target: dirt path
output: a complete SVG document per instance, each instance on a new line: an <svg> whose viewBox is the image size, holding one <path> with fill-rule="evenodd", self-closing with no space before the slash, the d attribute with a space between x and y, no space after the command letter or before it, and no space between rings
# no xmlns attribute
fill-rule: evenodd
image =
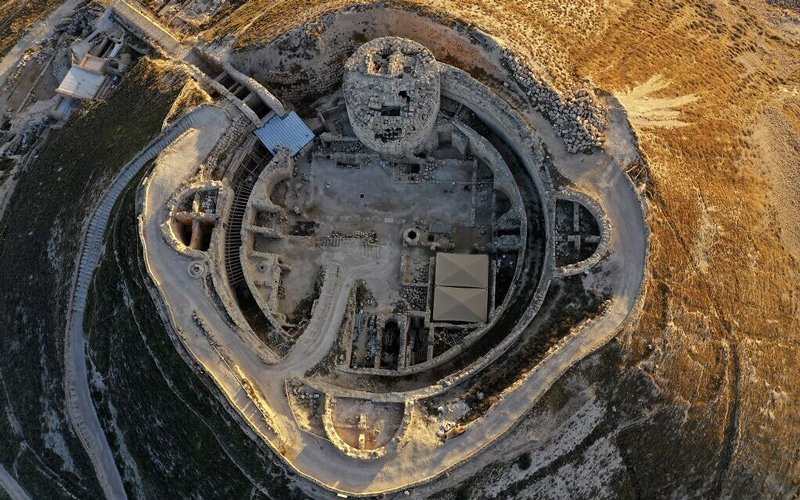
<svg viewBox="0 0 800 500"><path fill-rule="evenodd" d="M28 49L46 39L52 35L54 28L58 24L74 11L77 6L86 0L67 0L45 19L34 24L31 28L0 61L0 86L4 85L7 78L13 68Z"/></svg>
<svg viewBox="0 0 800 500"><path fill-rule="evenodd" d="M0 464L0 485L8 494L13 500L30 500L31 497L28 494L16 480L13 476L11 476L5 468Z"/></svg>
<svg viewBox="0 0 800 500"><path fill-rule="evenodd" d="M113 3L112 7L116 14L133 26L137 27L153 41L168 55L178 60L183 60L189 52L189 49L183 46L173 33L167 29L154 19L151 16L147 11L139 6L136 1L118 0Z"/></svg>

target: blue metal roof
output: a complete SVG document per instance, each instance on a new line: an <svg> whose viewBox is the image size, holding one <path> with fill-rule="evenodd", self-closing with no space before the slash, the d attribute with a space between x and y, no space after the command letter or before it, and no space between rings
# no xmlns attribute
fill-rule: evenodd
<svg viewBox="0 0 800 500"><path fill-rule="evenodd" d="M290 149L293 155L297 154L302 148L314 139L314 134L294 111L293 111L282 117L275 115L271 118L260 128L255 130L255 134L258 138L271 153L275 154L279 145Z"/></svg>

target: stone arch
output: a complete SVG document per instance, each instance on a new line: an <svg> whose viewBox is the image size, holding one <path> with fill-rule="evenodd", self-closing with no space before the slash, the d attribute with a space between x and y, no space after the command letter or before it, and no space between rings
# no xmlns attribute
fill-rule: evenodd
<svg viewBox="0 0 800 500"><path fill-rule="evenodd" d="M574 208L571 223L574 229L570 232L561 232L555 231L556 245L578 247L582 244L589 243L594 249L588 257L564 263L556 268L556 276L563 277L582 273L595 266L607 255L611 234L611 225L600 204L595 200L584 193L572 190L563 190L555 194L556 204L572 204ZM580 227L582 214L589 214L596 223L599 234L583 234ZM565 216L556 210L556 218ZM558 226L558 219L554 225Z"/></svg>

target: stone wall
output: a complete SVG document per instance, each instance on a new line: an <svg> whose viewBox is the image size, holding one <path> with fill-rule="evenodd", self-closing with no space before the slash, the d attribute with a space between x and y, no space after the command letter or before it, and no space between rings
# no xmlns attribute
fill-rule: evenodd
<svg viewBox="0 0 800 500"><path fill-rule="evenodd" d="M323 425L328 439L333 443L336 448L349 457L361 460L373 460L381 458L396 451L406 432L413 416L413 403L408 402L404 402L404 410L402 419L400 425L390 441L382 447L371 450L360 450L351 446L342 439L337 432L334 425L332 412L336 404L336 398L326 393L324 397Z"/></svg>
<svg viewBox="0 0 800 500"><path fill-rule="evenodd" d="M172 223L176 213L180 211L180 204L189 197L199 192L216 192L217 200L218 205L221 201L224 205L224 198L230 194L224 189L223 182L219 181L206 181L204 182L195 183L185 185L170 197L165 208L167 218L161 225L162 235L166 243L170 246L177 252L183 254L192 258L205 260L206 256L205 252L186 246L179 238ZM215 225L214 232L219 231L218 226Z"/></svg>
<svg viewBox="0 0 800 500"><path fill-rule="evenodd" d="M164 54L181 59L189 52L181 44L174 34L147 13L126 0L118 0L111 6L115 19L127 29Z"/></svg>
<svg viewBox="0 0 800 500"><path fill-rule="evenodd" d="M346 62L343 87L349 120L354 132L361 142L374 151L393 156L405 156L415 153L433 132L440 104L440 90L439 73L433 56L429 50L417 42L399 37L381 37L361 45Z"/></svg>
<svg viewBox="0 0 800 500"><path fill-rule="evenodd" d="M558 277L562 277L569 276L581 273L593 267L603 259L607 254L610 241L612 228L610 221L597 201L584 193L572 190L562 190L555 194L556 199L572 201L583 206L588 210L598 223L601 234L601 240L593 254L585 260L557 268L555 274Z"/></svg>
<svg viewBox="0 0 800 500"><path fill-rule="evenodd" d="M220 312L225 318L231 327L239 336L245 342L253 348L261 360L268 364L276 363L280 358L273 350L261 341L249 325L239 309L231 288L225 268L225 233L234 198L232 189L226 179L223 183L223 188L226 192L225 196L220 198L217 205L217 210L220 215L220 223L212 235L212 240L208 252L208 260L211 271L211 276L214 290L222 306Z"/></svg>

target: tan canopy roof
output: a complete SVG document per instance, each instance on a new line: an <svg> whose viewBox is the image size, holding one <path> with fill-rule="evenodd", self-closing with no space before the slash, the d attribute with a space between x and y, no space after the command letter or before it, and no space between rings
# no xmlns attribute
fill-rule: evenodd
<svg viewBox="0 0 800 500"><path fill-rule="evenodd" d="M443 286L436 286L434 294L433 320L449 322L476 322L485 323L487 319L488 299L488 290L484 288L463 288Z"/></svg>
<svg viewBox="0 0 800 500"><path fill-rule="evenodd" d="M56 91L61 94L80 99L92 99L97 93L105 80L105 77L76 66L72 66Z"/></svg>
<svg viewBox="0 0 800 500"><path fill-rule="evenodd" d="M488 255L482 254L478 255L468 254L456 254L440 252L436 254L435 275L435 284L439 286L481 288L488 288L488 282L489 260Z"/></svg>

